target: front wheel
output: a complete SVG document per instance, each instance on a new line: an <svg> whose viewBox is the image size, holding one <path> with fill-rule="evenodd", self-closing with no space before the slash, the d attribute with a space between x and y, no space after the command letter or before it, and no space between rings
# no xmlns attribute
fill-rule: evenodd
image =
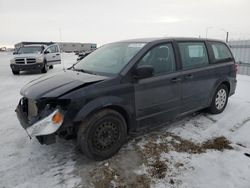
<svg viewBox="0 0 250 188"><path fill-rule="evenodd" d="M15 75L19 75L20 72L18 71L12 70L12 73Z"/></svg>
<svg viewBox="0 0 250 188"><path fill-rule="evenodd" d="M43 73L47 73L48 69L48 66L46 62L44 62L43 67L41 71Z"/></svg>
<svg viewBox="0 0 250 188"><path fill-rule="evenodd" d="M127 127L126 122L122 116L117 112L113 110L109 109L105 109L98 112L93 115L85 122L81 124L78 133L77 137L78 145L82 151L82 152L86 154L88 158L96 160L104 160L112 156L119 151L126 139L127 131Z"/></svg>
<svg viewBox="0 0 250 188"><path fill-rule="evenodd" d="M229 92L227 86L223 84L221 84L217 89L213 97L211 105L209 108L210 112L213 114L218 114L224 111L225 108L227 104L228 100L228 94Z"/></svg>

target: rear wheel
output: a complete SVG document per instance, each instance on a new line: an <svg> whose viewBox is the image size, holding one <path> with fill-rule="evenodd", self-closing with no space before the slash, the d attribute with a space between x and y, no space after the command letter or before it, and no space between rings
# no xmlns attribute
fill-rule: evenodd
<svg viewBox="0 0 250 188"><path fill-rule="evenodd" d="M17 75L21 72L13 70L12 70L12 73L15 75Z"/></svg>
<svg viewBox="0 0 250 188"><path fill-rule="evenodd" d="M213 97L213 99L211 105L209 109L211 113L215 114L219 114L219 113L223 112L227 104L228 100L228 94L229 92L227 86L223 84L221 84L217 89Z"/></svg>
<svg viewBox="0 0 250 188"><path fill-rule="evenodd" d="M53 69L53 65L51 65L50 64L49 69Z"/></svg>
<svg viewBox="0 0 250 188"><path fill-rule="evenodd" d="M82 152L86 154L88 158L96 160L104 160L112 156L119 151L125 141L127 133L127 126L125 121L123 117L117 112L113 110L109 109L105 109L98 112L93 115L85 122L81 124L78 133L77 137L78 145Z"/></svg>

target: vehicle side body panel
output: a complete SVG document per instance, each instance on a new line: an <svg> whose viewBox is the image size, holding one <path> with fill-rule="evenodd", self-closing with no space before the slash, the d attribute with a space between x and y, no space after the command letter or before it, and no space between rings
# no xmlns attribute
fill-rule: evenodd
<svg viewBox="0 0 250 188"><path fill-rule="evenodd" d="M76 122L81 122L90 115L95 112L101 109L106 108L113 108L119 111L119 110L127 116L127 120L129 125L131 125L131 130L135 130L136 128L134 102L134 89L132 83L121 83L120 77L116 77L108 80L105 80L74 91L68 94L64 95L59 98L64 99L71 99L73 105L69 106L69 109L66 115L70 117L71 121ZM74 98L77 96L82 96L79 98Z"/></svg>

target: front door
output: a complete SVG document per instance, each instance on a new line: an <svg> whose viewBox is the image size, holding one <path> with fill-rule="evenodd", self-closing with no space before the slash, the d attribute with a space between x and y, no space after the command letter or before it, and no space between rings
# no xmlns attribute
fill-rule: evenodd
<svg viewBox="0 0 250 188"><path fill-rule="evenodd" d="M136 80L134 84L135 94L135 103L137 122L140 127L153 126L160 125L173 118L178 114L180 106L181 95L180 86L180 73L176 73L176 66L174 53L172 43L167 43L165 44L161 44L154 47L145 54L142 59L138 62L137 67L144 65L150 65L154 68L154 72L152 77L141 79Z"/></svg>
<svg viewBox="0 0 250 188"><path fill-rule="evenodd" d="M50 65L61 64L61 60L60 51L58 45L52 45L45 50L47 52L45 56L46 58L47 64Z"/></svg>

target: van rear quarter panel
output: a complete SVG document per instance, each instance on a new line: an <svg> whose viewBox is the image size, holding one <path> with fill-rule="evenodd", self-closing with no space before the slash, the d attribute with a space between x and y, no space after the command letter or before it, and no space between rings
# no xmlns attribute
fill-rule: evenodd
<svg viewBox="0 0 250 188"><path fill-rule="evenodd" d="M215 80L213 90L210 94L210 98L209 103L210 104L212 100L214 94L219 85L225 82L229 83L229 95L230 95L234 94L236 86L236 79L234 75L235 74L233 70L234 61L231 62L227 62L223 63L213 64L214 68L213 68Z"/></svg>

